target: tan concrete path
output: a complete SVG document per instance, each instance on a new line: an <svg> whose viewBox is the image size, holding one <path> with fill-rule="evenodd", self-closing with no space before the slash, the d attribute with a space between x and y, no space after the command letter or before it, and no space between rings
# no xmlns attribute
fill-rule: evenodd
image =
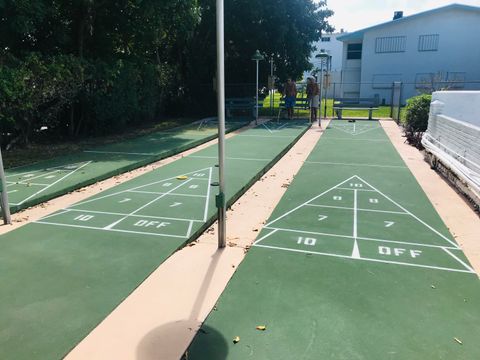
<svg viewBox="0 0 480 360"><path fill-rule="evenodd" d="M428 163L424 161L423 153L414 147L405 143L405 139L402 135L402 130L394 121L382 120L381 124L395 147L423 189L444 222L461 247L471 263L477 274L480 274L480 219L473 209L471 208L461 195L456 192L438 173L431 169Z"/></svg>
<svg viewBox="0 0 480 360"><path fill-rule="evenodd" d="M306 133L291 150L244 195L234 204L228 214L228 246L222 250L217 250L216 224L204 233L197 241L174 254L166 261L130 296L121 304L65 358L69 360L78 359L134 359L138 360L157 359L168 360L179 359L193 338L198 328L211 310L239 264L243 259L248 248L256 237L263 223L270 215L291 181L318 140L322 132L316 125Z"/></svg>

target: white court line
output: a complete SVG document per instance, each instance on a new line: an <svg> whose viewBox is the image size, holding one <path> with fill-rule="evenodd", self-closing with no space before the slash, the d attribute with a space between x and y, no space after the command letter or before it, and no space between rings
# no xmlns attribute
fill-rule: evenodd
<svg viewBox="0 0 480 360"><path fill-rule="evenodd" d="M357 123L353 123L353 132L346 130L349 127L343 126L339 126L331 123L329 126L329 127L342 131L347 134L355 136L359 135L381 128L381 126L369 127L364 128L363 130L359 130L359 132L356 132L356 128L355 124ZM346 128L344 129L342 129L342 127Z"/></svg>
<svg viewBox="0 0 480 360"><path fill-rule="evenodd" d="M60 215L64 214L68 212L68 210L64 209L63 209L58 212L56 212L52 214L45 216L38 220L41 221L45 219Z"/></svg>
<svg viewBox="0 0 480 360"><path fill-rule="evenodd" d="M472 272L475 272L473 268L469 266L463 261L455 255L445 247L442 249L448 254L455 259L460 263L466 268Z"/></svg>
<svg viewBox="0 0 480 360"><path fill-rule="evenodd" d="M118 154L131 155L148 156L152 156L157 154L155 153L141 153L131 152L113 151L100 151L90 150L86 150L82 152L88 153L92 153L111 154Z"/></svg>
<svg viewBox="0 0 480 360"><path fill-rule="evenodd" d="M270 232L262 237L256 240L253 244L254 245L258 244L259 243L263 240L272 235L278 231L278 229L274 229L274 230Z"/></svg>
<svg viewBox="0 0 480 360"><path fill-rule="evenodd" d="M244 135L240 134L235 136L240 137L252 137L269 138L294 138L297 136L295 135L262 135L246 134Z"/></svg>
<svg viewBox="0 0 480 360"><path fill-rule="evenodd" d="M458 245L454 242L449 239L445 236L429 225L412 213L396 202L386 195L380 191L363 179L357 176L357 177L368 185L375 190L380 194L397 206L401 209L409 214L413 217L418 221L435 233L448 242L458 248Z"/></svg>
<svg viewBox="0 0 480 360"><path fill-rule="evenodd" d="M212 167L210 167L209 172L209 177L207 185L207 194L205 202L204 214L204 218L203 219L205 223L207 220L209 206L210 194L211 190L212 174Z"/></svg>
<svg viewBox="0 0 480 360"><path fill-rule="evenodd" d="M398 214L405 215L409 215L408 213L404 212L391 211L383 210L367 209L361 208L357 208L357 211L377 212L381 213ZM349 207L334 206L326 205L306 204L305 206L317 207L330 208L340 209L349 210L353 210L353 208Z"/></svg>
<svg viewBox="0 0 480 360"><path fill-rule="evenodd" d="M192 219L189 223L189 226L188 226L186 238L190 238L193 225L193 221Z"/></svg>
<svg viewBox="0 0 480 360"><path fill-rule="evenodd" d="M407 169L409 168L405 166L391 165L378 165L374 164L354 163L347 163L327 162L307 161L304 162L306 163L319 164L330 165L351 166L373 167L386 168L396 168Z"/></svg>
<svg viewBox="0 0 480 360"><path fill-rule="evenodd" d="M105 229L111 229L130 216L134 215L134 214L157 201L177 189L183 186L188 183L193 179L191 178L189 179L184 181L177 186L170 190L170 191L163 194L157 197L143 205L119 220L116 221L106 226Z"/></svg>
<svg viewBox="0 0 480 360"><path fill-rule="evenodd" d="M266 224L264 227L267 227L286 216L302 207L307 204L315 200L320 197L339 186L349 181L353 178L355 177L355 175L338 184L325 191L322 193L299 205L293 209Z"/></svg>
<svg viewBox="0 0 480 360"><path fill-rule="evenodd" d="M266 128L270 133L274 133L264 124L266 123L262 123L262 126Z"/></svg>
<svg viewBox="0 0 480 360"><path fill-rule="evenodd" d="M68 227L88 229L95 230L111 232L115 232L128 233L144 235L161 236L171 237L178 238L187 239L187 237L186 236L166 234L160 233L153 233L136 231L116 229L107 229L99 227L93 227L81 225L66 224L60 223L47 222L39 220L33 222L37 224L56 225L54 226Z"/></svg>
<svg viewBox="0 0 480 360"><path fill-rule="evenodd" d="M72 205L72 207L81 205L95 201L110 197L134 190L140 189L146 187L160 183L170 180L176 179L179 175L176 175L169 178L166 178L161 180L146 184L120 191L91 199L81 202ZM182 174L187 175L197 173L211 168L204 168L202 169L201 169ZM205 180L207 179L195 178L197 180Z"/></svg>
<svg viewBox="0 0 480 360"><path fill-rule="evenodd" d="M19 182L15 182L7 181L7 184L10 185L22 185L27 186L25 185L38 186L47 186L50 184L36 183L29 183Z"/></svg>
<svg viewBox="0 0 480 360"><path fill-rule="evenodd" d="M74 165L83 163L84 162L79 162L77 163L72 163L64 165L61 165L53 167L49 167L42 169L35 170L23 172L22 173L6 175L6 178L28 174L38 173L38 172L55 170L56 169L62 170L62 168L63 168ZM11 170L29 166L36 165L34 164L28 164L30 165L25 165L12 168L8 169Z"/></svg>
<svg viewBox="0 0 480 360"><path fill-rule="evenodd" d="M354 244L351 257L356 259L360 259L360 254L357 241L357 190L354 190L354 199L353 220L353 232Z"/></svg>
<svg viewBox="0 0 480 360"><path fill-rule="evenodd" d="M453 250L459 250L459 247L448 247L441 245L437 245L420 243L400 241L392 240L363 237L357 236L357 240L373 241L377 242L394 243L409 245L413 245L417 246L433 248L447 248ZM344 235L328 233L310 231L302 230L291 229L271 227L263 227L266 229L273 229L281 231L297 233L310 234L315 235L337 237L351 239L353 239L353 237L349 235Z"/></svg>
<svg viewBox="0 0 480 360"><path fill-rule="evenodd" d="M74 170L50 184L44 188L40 190L28 197L23 200L19 203L16 205L20 205L22 204L28 200L36 196L42 192L46 190L54 185L70 176L82 168L90 164L93 161L89 161L87 162L81 166L80 166Z"/></svg>
<svg viewBox="0 0 480 360"><path fill-rule="evenodd" d="M111 212L101 211L90 210L78 209L69 208L64 210L60 213L55 213L42 218L41 220L51 217L69 212L75 212L90 213L104 215L110 215L130 217L147 218L162 220L169 220L185 222L190 222L190 221L203 223L203 220L190 219L182 218L175 218L162 216L142 215L133 215L122 213Z"/></svg>
<svg viewBox="0 0 480 360"><path fill-rule="evenodd" d="M20 180L16 182L12 181L7 181L7 183L11 183L26 184L30 183L31 184L30 180L32 180L44 177L58 172L62 170L59 169L58 170L48 171L45 173L24 179L25 180ZM49 184L41 184L46 186Z"/></svg>
<svg viewBox="0 0 480 360"><path fill-rule="evenodd" d="M174 193L169 193L169 195L175 196L194 197L198 197L203 198L207 196L205 195L192 194ZM165 192L153 192L149 191L131 190L130 192L130 190L126 192L136 193L147 194L158 195L165 194Z"/></svg>
<svg viewBox="0 0 480 360"><path fill-rule="evenodd" d="M347 138L341 138L329 137L324 139L332 140L336 140L351 141L361 141L378 142L390 142L389 140L377 139L365 139Z"/></svg>
<svg viewBox="0 0 480 360"><path fill-rule="evenodd" d="M338 187L337 189L345 190L356 191L371 192L375 192L375 190L365 189L358 189L350 188Z"/></svg>
<svg viewBox="0 0 480 360"><path fill-rule="evenodd" d="M271 161L271 159L254 158L250 158L232 157L226 157L227 160L235 160L254 161ZM218 157L216 156L210 156L194 155L190 155L187 157L195 158L214 159L218 159Z"/></svg>
<svg viewBox="0 0 480 360"><path fill-rule="evenodd" d="M468 273L477 274L473 271L466 270L441 267L426 265L406 263L393 261L382 260L378 259L374 259L362 257L354 260L372 262L384 263L398 265L425 268L430 269L447 271L454 272ZM341 258L348 259L353 259L352 257L344 255L326 253L313 251L309 251L297 249L293 249L281 247L263 245L254 245L255 247L259 247L271 249L276 249L285 251L302 253L320 255L324 256Z"/></svg>

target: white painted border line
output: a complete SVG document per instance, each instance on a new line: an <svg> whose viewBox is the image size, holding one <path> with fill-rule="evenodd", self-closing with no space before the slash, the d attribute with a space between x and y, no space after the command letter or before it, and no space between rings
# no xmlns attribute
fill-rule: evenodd
<svg viewBox="0 0 480 360"><path fill-rule="evenodd" d="M424 247L436 248L440 248L444 249L445 248L453 250L462 250L458 247L448 247L441 245L428 244L402 241L383 239L365 237L357 236L357 240L362 240L380 242L391 243L395 243L408 245L412 245ZM328 233L309 231L305 230L293 229L280 228L272 227L263 227L266 229L273 229L281 231L297 233L303 234L307 234L325 236L338 237L342 238L353 239L353 237L349 235L344 235Z"/></svg>
<svg viewBox="0 0 480 360"><path fill-rule="evenodd" d="M467 264L455 255L445 247L443 247L443 250L449 254L449 255L455 259L464 266L464 267L472 272L475 272L474 269Z"/></svg>
<svg viewBox="0 0 480 360"><path fill-rule="evenodd" d="M36 183L31 183L13 182L7 181L7 187L13 185L23 185L20 187L24 187L29 185L34 186L47 186L50 184Z"/></svg>
<svg viewBox="0 0 480 360"><path fill-rule="evenodd" d="M210 167L209 170L209 177L207 185L207 193L205 201L204 213L203 220L205 223L207 220L209 207L210 195L211 191L212 175L212 167Z"/></svg>
<svg viewBox="0 0 480 360"><path fill-rule="evenodd" d="M375 212L382 213L396 214L407 215L411 215L405 212L399 212L395 211L381 210L371 209L357 208L357 211ZM348 207L334 206L326 205L308 204L304 205L307 206L316 207L329 208L340 209L349 210L353 210L353 208Z"/></svg>
<svg viewBox="0 0 480 360"><path fill-rule="evenodd" d="M325 256L341 258L345 259L362 261L384 263L405 266L424 268L438 270L454 272L477 274L473 271L441 267L425 265L417 264L406 263L400 262L375 259L360 257L362 258L353 258L350 256L336 254L332 254L313 251L302 250L298 249L294 249L279 247L264 245L254 245L255 247L259 247L271 249L275 249L284 251L295 252Z"/></svg>
<svg viewBox="0 0 480 360"><path fill-rule="evenodd" d="M131 152L113 151L106 151L90 150L86 150L82 152L88 153L92 153L109 154L113 154L132 155L145 156L149 156L158 155L155 153L141 153Z"/></svg>
<svg viewBox="0 0 480 360"><path fill-rule="evenodd" d="M177 186L173 188L169 191L163 194L158 196L152 200L141 206L128 214L122 218L106 226L105 229L111 229L115 226L122 222L124 220L138 212L154 203L162 198L166 196L170 193L190 182L193 178L188 179L182 182Z"/></svg>
<svg viewBox="0 0 480 360"><path fill-rule="evenodd" d="M244 134L246 135L238 134L240 135L236 135L236 137L251 137L270 138L295 138L298 136L294 135L262 135L248 134Z"/></svg>
<svg viewBox="0 0 480 360"><path fill-rule="evenodd" d="M184 222L190 222L190 221L203 223L205 221L198 219L177 218L160 216L144 215L134 215L136 214L131 215L123 213L100 211L80 209L75 209L70 208L66 209L62 209L62 211L58 213L51 214L47 216L40 219L42 222L44 219L64 214L68 212L78 212L105 215L125 216L129 217L148 218L162 220L170 220Z"/></svg>
<svg viewBox="0 0 480 360"><path fill-rule="evenodd" d="M80 161L82 162L71 163L64 165L62 165L40 169L19 173L9 174L11 175L6 175L6 178L16 176L20 176L22 175L35 173L43 171L49 171L57 169L61 170L66 167L75 165L79 164L83 164L86 162L84 161ZM35 165L40 163L34 163L32 164L24 165L12 168L9 168L9 170L12 170L21 168ZM65 169L68 170L72 170L70 169Z"/></svg>
<svg viewBox="0 0 480 360"><path fill-rule="evenodd" d="M418 221L435 233L442 238L448 242L456 247L458 247L458 245L454 242L449 239L438 231L429 225L412 213L396 202L376 188L363 179L359 177L358 178L374 189L380 194L397 206L404 211L408 213Z"/></svg>
<svg viewBox="0 0 480 360"><path fill-rule="evenodd" d="M79 170L84 167L90 164L93 161L89 161L78 167L74 170L50 184L44 188L31 195L23 200L19 203L16 205L20 205L32 198L36 196L42 192L53 186L59 182L62 181L68 177L72 175Z"/></svg>
<svg viewBox="0 0 480 360"><path fill-rule="evenodd" d="M317 164L328 165L350 166L368 167L393 168L407 169L409 168L405 166L395 165L378 165L374 164L356 163L345 163L329 162L309 161L305 161L305 163Z"/></svg>
<svg viewBox="0 0 480 360"><path fill-rule="evenodd" d="M127 192L134 190L140 189L145 187L153 185L167 181L175 179L180 175L178 174L171 177L149 183L147 184L141 185L116 192L102 196L97 197L83 201L80 202L72 205L72 207L81 205L99 200L110 197ZM183 175L187 175L196 173L212 168L210 167L200 169L196 170L186 173L183 173ZM194 178L197 180L204 180L206 181L208 179Z"/></svg>
<svg viewBox="0 0 480 360"><path fill-rule="evenodd" d="M335 189L345 190L356 191L371 192L375 192L375 190L365 189L360 189L350 188L338 187Z"/></svg>
<svg viewBox="0 0 480 360"><path fill-rule="evenodd" d="M349 181L353 178L355 177L355 175L338 184L325 191L320 194L301 204L286 213L267 223L264 227L267 227L286 216L295 211L299 209L309 203L313 201L327 193L339 186Z"/></svg>
<svg viewBox="0 0 480 360"><path fill-rule="evenodd" d="M267 234L256 240L253 244L254 245L258 244L259 243L263 240L272 235L278 231L280 230L277 229L275 229L273 230Z"/></svg>
<svg viewBox="0 0 480 360"><path fill-rule="evenodd" d="M390 142L389 140L377 139L372 139L348 138L341 138L330 137L323 139L330 140L335 140L352 141L361 141L378 142Z"/></svg>
<svg viewBox="0 0 480 360"><path fill-rule="evenodd" d="M193 197L197 197L204 198L207 196L205 195L190 194L176 193L170 193L167 195L176 196ZM156 195L167 194L164 192L154 192L146 191L134 190L130 190L128 192L132 193L149 194Z"/></svg>
<svg viewBox="0 0 480 360"><path fill-rule="evenodd" d="M129 230L113 229L109 229L85 226L59 223L47 222L39 220L34 222L36 224L52 225L56 226L67 227L80 228L94 230L112 232L131 233L135 234L144 235L161 236L177 238L188 239L186 236L178 235L163 234L159 233L153 233L134 231Z"/></svg>
<svg viewBox="0 0 480 360"><path fill-rule="evenodd" d="M271 161L271 159L254 158L250 158L232 157L226 157L226 159L231 160L235 160L254 161ZM210 156L194 155L190 155L186 157L194 158L213 159L218 159L218 157L216 156Z"/></svg>

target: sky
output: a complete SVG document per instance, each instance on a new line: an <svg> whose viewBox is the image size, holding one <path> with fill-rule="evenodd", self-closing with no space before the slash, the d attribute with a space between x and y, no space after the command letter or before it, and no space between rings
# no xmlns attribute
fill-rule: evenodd
<svg viewBox="0 0 480 360"><path fill-rule="evenodd" d="M403 11L405 16L454 3L469 5L480 6L480 0L327 0L328 7L336 13L328 20L338 33L342 28L350 32L381 23L392 20L394 11Z"/></svg>

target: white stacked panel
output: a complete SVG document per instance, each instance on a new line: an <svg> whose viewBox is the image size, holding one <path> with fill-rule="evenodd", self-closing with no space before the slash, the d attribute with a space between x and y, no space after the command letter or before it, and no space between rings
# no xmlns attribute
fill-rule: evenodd
<svg viewBox="0 0 480 360"><path fill-rule="evenodd" d="M434 155L445 165L465 182L466 182L473 191L480 195L480 92L465 92L437 92L433 94L428 127L427 131L424 135L422 142L426 149Z"/></svg>

